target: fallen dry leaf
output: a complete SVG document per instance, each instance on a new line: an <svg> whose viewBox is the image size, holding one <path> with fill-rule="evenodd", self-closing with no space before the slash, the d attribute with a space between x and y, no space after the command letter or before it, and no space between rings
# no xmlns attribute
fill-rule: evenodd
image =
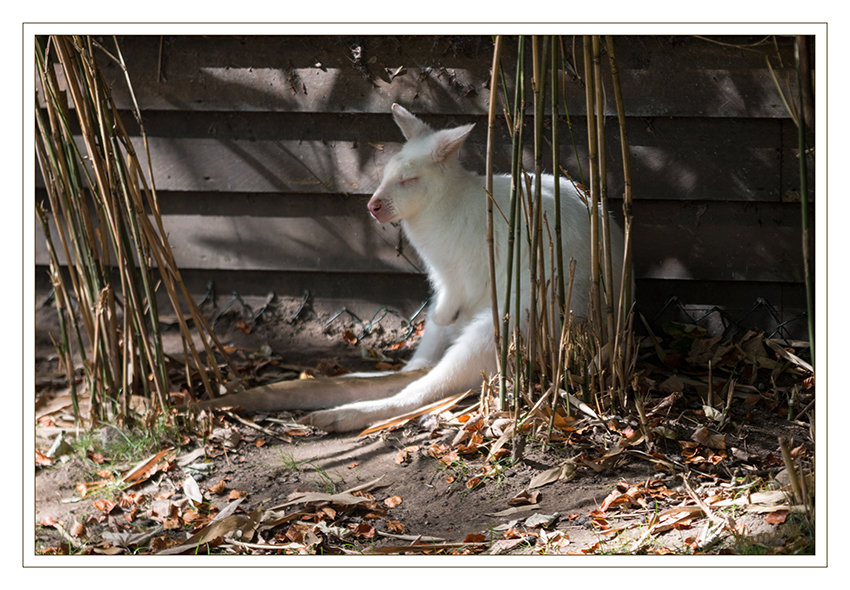
<svg viewBox="0 0 850 590"><path fill-rule="evenodd" d="M394 496L385 498L384 503L387 507L392 508L396 507L402 503L402 499L398 496Z"/></svg>
<svg viewBox="0 0 850 590"><path fill-rule="evenodd" d="M129 508L134 505L139 506L143 504L147 500L147 496L145 494L134 492L126 492L118 498L118 504L123 508Z"/></svg>
<svg viewBox="0 0 850 590"><path fill-rule="evenodd" d="M475 390L470 390L438 401L415 410L376 424L361 432L358 436L362 436L405 423L409 420L427 414L439 414L450 409L456 405L464 398L476 392Z"/></svg>
<svg viewBox="0 0 850 590"><path fill-rule="evenodd" d="M36 449L36 466L49 466L53 464L53 461L42 452Z"/></svg>
<svg viewBox="0 0 850 590"><path fill-rule="evenodd" d="M707 447L717 450L726 450L725 435L712 433L704 426L696 430L692 436L692 439Z"/></svg>
<svg viewBox="0 0 850 590"><path fill-rule="evenodd" d="M75 489L79 494L81 498L85 498L89 493L98 489L102 488L110 482L104 481L97 481L95 482L81 482L76 484Z"/></svg>
<svg viewBox="0 0 850 590"><path fill-rule="evenodd" d="M524 535L516 538L511 538L501 539L494 542L490 548L489 553L491 555L498 555L507 551L524 542Z"/></svg>
<svg viewBox="0 0 850 590"><path fill-rule="evenodd" d="M122 477L122 482L127 483L138 483L146 480L159 471L167 470L170 466L171 461L175 458L177 453L175 449L168 448L139 463Z"/></svg>
<svg viewBox="0 0 850 590"><path fill-rule="evenodd" d="M783 510L777 510L769 513L762 519L767 523L775 525L781 524L785 522L790 512L789 510Z"/></svg>
<svg viewBox="0 0 850 590"><path fill-rule="evenodd" d="M409 460L411 455L419 451L420 447L415 445L413 446L409 446L402 449L398 452L394 460L395 464L401 465Z"/></svg>
<svg viewBox="0 0 850 590"><path fill-rule="evenodd" d="M116 507L116 503L110 500L106 499L98 499L93 502L94 507L100 511L104 514L108 514Z"/></svg>
<svg viewBox="0 0 850 590"><path fill-rule="evenodd" d="M549 483L560 480L567 481L575 477L575 467L569 463L565 463L562 465L556 466L540 473L534 477L528 485L529 489L540 487Z"/></svg>
<svg viewBox="0 0 850 590"><path fill-rule="evenodd" d="M356 536L360 537L369 538L373 538L376 533L375 528L370 525L364 523L361 523L354 525L349 526Z"/></svg>
<svg viewBox="0 0 850 590"><path fill-rule="evenodd" d="M529 490L524 490L512 498L507 502L509 506L516 506L530 504L535 504L538 502L539 494L537 491L529 492Z"/></svg>
<svg viewBox="0 0 850 590"><path fill-rule="evenodd" d="M226 489L226 483L223 479L217 483L213 485L209 488L209 491L217 495L221 495L225 493Z"/></svg>

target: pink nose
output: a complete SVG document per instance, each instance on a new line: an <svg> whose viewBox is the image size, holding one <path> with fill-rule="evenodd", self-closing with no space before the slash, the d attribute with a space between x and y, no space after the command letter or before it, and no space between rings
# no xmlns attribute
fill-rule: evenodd
<svg viewBox="0 0 850 590"><path fill-rule="evenodd" d="M383 209L383 203L380 199L372 198L367 205L368 209L373 216L377 218L380 213Z"/></svg>

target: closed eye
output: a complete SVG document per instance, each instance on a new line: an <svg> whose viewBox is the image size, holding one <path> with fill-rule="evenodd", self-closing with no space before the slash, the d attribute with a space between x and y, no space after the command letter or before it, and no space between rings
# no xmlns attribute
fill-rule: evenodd
<svg viewBox="0 0 850 590"><path fill-rule="evenodd" d="M407 187L411 186L417 179L418 181L418 177L410 177L408 178L404 178L399 181L399 185L406 188Z"/></svg>

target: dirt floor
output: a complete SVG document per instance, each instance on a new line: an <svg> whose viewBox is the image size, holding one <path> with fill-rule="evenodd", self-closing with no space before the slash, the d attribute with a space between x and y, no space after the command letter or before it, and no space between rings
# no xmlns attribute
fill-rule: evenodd
<svg viewBox="0 0 850 590"><path fill-rule="evenodd" d="M128 437L109 427L98 428L62 458L61 450L35 467L36 554L149 554L153 553L322 554L419 553L508 554L731 553L814 554L814 536L805 519L778 490L787 484L778 437L785 437L800 466L811 466L814 448L805 415L788 420L787 394L795 390L799 409L814 399L814 388L804 371L786 367L779 385L770 382L779 360L768 346L760 346L755 379L742 356L736 367L741 370L723 430L707 419L698 393L706 375L693 369L661 367L647 346L644 381L650 384L646 407L659 435L648 446L636 416L608 417L604 422L581 415L566 420L553 443L544 446L544 430L523 430L524 449L510 436L496 449L504 425L497 415L481 415L474 395L438 416L368 435L331 435L296 425L297 414L254 415L216 412L180 422L182 430L132 458L119 455L114 440ZM364 325L345 312L328 324L334 313L303 308L299 300L274 301L255 321L237 304L218 317L215 332L257 382L272 382L308 372L316 374L375 368L376 362L395 364L408 356L418 337L397 315L384 315L364 337ZM46 455L61 431L74 443L63 381L48 334L56 328L53 308L37 308L37 450ZM179 346L175 329L165 331L167 346ZM143 469L133 469L135 462L155 456ZM715 370L715 387L721 387L724 373ZM211 320L222 310L207 309Z"/></svg>

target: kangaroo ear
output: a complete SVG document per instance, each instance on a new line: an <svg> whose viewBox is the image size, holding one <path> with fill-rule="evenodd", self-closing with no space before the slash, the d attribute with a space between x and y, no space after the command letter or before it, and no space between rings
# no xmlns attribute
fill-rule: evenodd
<svg viewBox="0 0 850 590"><path fill-rule="evenodd" d="M408 141L425 133L430 131L430 127L416 117L402 106L394 103L392 106L392 110L395 121Z"/></svg>
<svg viewBox="0 0 850 590"><path fill-rule="evenodd" d="M435 134L431 152L433 160L438 163L443 163L451 156L457 152L466 139L473 128L475 124L469 124L457 128L440 131Z"/></svg>

